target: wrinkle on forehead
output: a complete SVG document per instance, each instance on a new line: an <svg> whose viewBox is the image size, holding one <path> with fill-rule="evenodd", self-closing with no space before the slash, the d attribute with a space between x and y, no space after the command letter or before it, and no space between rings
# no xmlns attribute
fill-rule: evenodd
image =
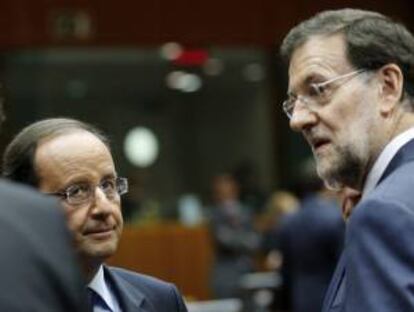
<svg viewBox="0 0 414 312"><path fill-rule="evenodd" d="M302 84L314 78L319 78L322 80L326 80L333 77L347 72L352 69L352 67L347 59L346 52L346 45L344 37L342 34L328 35L323 35L313 36L295 50L292 56L289 66L289 90L292 91L296 89Z"/></svg>

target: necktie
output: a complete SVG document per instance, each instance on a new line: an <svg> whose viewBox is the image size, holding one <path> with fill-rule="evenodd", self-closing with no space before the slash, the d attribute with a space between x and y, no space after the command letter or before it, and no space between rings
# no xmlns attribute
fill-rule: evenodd
<svg viewBox="0 0 414 312"><path fill-rule="evenodd" d="M94 290L88 287L87 289L88 291L88 297L89 301L90 311L97 312L112 312L111 308L110 308L98 293Z"/></svg>

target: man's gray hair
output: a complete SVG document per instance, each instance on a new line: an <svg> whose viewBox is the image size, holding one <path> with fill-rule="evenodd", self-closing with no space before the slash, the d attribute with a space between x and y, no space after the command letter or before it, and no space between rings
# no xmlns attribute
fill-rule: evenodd
<svg viewBox="0 0 414 312"><path fill-rule="evenodd" d="M387 64L395 64L399 66L404 76L404 94L414 98L414 37L403 25L379 13L375 12L356 9L343 9L339 10L324 11L301 23L293 28L284 39L280 49L281 54L285 61L289 62L295 50L307 41L310 37L319 35L324 36L339 34L343 34L345 39L348 59L353 66L357 69L376 70Z"/></svg>

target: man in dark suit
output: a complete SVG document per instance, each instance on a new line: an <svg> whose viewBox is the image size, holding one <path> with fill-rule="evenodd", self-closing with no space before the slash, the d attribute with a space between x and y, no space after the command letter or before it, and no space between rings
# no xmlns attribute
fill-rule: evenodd
<svg viewBox="0 0 414 312"><path fill-rule="evenodd" d="M46 197L26 187L0 180L0 248L1 252L0 261L0 311L17 312L31 311L36 312L61 312L84 311L85 306L83 293L84 283L74 254L62 211L55 200ZM0 125L4 118L2 103L0 98Z"/></svg>
<svg viewBox="0 0 414 312"><path fill-rule="evenodd" d="M163 312L186 311L182 298L174 285L146 276L117 268L113 268L103 265L103 261L115 253L121 235L123 224L120 201L120 196L127 192L127 180L117 176L107 140L96 128L76 120L57 118L37 122L23 129L14 139L7 148L3 160L3 173L7 178L34 186L45 193L57 196L61 201L66 213L68 226L74 237L75 245L89 283L88 288L93 311L130 312L128 311Z"/></svg>
<svg viewBox="0 0 414 312"><path fill-rule="evenodd" d="M84 283L81 277L79 268L71 247L70 240L63 215L57 204L54 200L46 198L27 188L0 180L0 236L1 240L0 247L1 251L0 262L0 311L19 312L31 311L38 312L62 312L83 311L83 295Z"/></svg>
<svg viewBox="0 0 414 312"><path fill-rule="evenodd" d="M413 189L414 161L414 37L404 26L381 14L362 10L345 9L323 12L293 28L283 41L281 49L282 54L289 64L289 87L288 98L282 105L290 120L290 125L294 130L301 131L311 146L317 165L318 172L328 186L336 188L349 187L362 193L362 198L348 218L344 250L325 298L323 311L369 312L396 311L414 311L414 249L412 241L414 234L414 194Z"/></svg>

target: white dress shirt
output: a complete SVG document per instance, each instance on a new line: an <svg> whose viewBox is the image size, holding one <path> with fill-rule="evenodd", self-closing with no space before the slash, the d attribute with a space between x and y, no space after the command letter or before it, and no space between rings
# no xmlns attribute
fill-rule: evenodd
<svg viewBox="0 0 414 312"><path fill-rule="evenodd" d="M414 127L405 131L398 135L388 143L375 162L367 177L363 190L362 197L363 198L373 190L379 181L382 175L385 171L392 159L403 146L411 140L414 139Z"/></svg>
<svg viewBox="0 0 414 312"><path fill-rule="evenodd" d="M103 299L106 304L111 310L105 309L98 306L93 306L93 312L122 312L118 301L114 293L111 289L110 284L109 286L104 277L104 273L103 266L101 265L92 280L87 287L92 289Z"/></svg>

